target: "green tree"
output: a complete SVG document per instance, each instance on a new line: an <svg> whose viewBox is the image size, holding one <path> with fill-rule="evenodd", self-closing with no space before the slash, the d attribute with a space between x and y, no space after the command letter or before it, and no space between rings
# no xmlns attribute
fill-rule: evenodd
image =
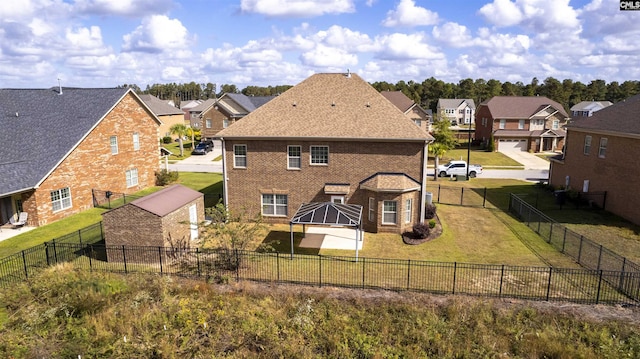
<svg viewBox="0 0 640 359"><path fill-rule="evenodd" d="M433 126L434 129L433 136L435 140L431 147L435 162L435 177L437 180L437 168L439 164L439 159L448 151L456 147L458 142L450 128L451 124L444 113L441 113L435 120Z"/></svg>
<svg viewBox="0 0 640 359"><path fill-rule="evenodd" d="M184 152L183 137L187 134L188 130L188 128L185 124L179 123L170 127L170 133L178 136L180 152L180 157L184 156Z"/></svg>
<svg viewBox="0 0 640 359"><path fill-rule="evenodd" d="M434 165L435 163L434 172L434 180L437 181L438 179L438 171L439 161L440 159L446 152L445 148L440 144L438 143L433 143L429 148L429 149L434 157Z"/></svg>

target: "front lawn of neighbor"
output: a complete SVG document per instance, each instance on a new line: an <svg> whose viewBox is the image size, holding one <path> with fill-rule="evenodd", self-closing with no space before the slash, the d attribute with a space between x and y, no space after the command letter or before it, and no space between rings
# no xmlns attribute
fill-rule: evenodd
<svg viewBox="0 0 640 359"><path fill-rule="evenodd" d="M506 166L515 166L524 168L523 165L500 152L488 152L478 147L472 147L470 153L470 164L479 164L486 168ZM466 147L459 147L457 148L446 152L440 161L440 164L444 164L452 160L467 160L468 151ZM429 162L433 164L434 162L433 157L429 157Z"/></svg>
<svg viewBox="0 0 640 359"><path fill-rule="evenodd" d="M169 160L181 160L187 158L191 156L192 145L191 141L183 141L183 149L184 149L182 158L180 154L179 142L174 142L167 144L162 143L161 146L165 148L173 154L169 156Z"/></svg>

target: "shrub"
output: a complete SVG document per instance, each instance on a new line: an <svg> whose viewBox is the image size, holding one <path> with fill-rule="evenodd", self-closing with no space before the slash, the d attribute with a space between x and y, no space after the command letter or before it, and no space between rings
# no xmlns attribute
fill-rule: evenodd
<svg viewBox="0 0 640 359"><path fill-rule="evenodd" d="M436 206L432 204L428 204L425 208L425 218L427 219L431 219L435 217L436 213Z"/></svg>
<svg viewBox="0 0 640 359"><path fill-rule="evenodd" d="M427 223L429 224L429 228L432 229L434 228L436 224L435 220L431 220Z"/></svg>
<svg viewBox="0 0 640 359"><path fill-rule="evenodd" d="M169 136L165 136L162 138L162 142L165 144L169 144L173 142L172 138Z"/></svg>
<svg viewBox="0 0 640 359"><path fill-rule="evenodd" d="M161 170L156 172L155 171L156 181L156 185L161 186L165 186L169 184L173 183L177 181L179 177L179 175L177 171L171 171L164 169Z"/></svg>
<svg viewBox="0 0 640 359"><path fill-rule="evenodd" d="M413 226L413 234L415 238L422 239L426 238L429 236L430 230L429 226L424 223L418 223Z"/></svg>

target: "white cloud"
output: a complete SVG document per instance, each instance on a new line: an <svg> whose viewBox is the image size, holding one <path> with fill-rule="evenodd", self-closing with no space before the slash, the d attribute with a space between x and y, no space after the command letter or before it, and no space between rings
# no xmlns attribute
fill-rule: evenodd
<svg viewBox="0 0 640 359"><path fill-rule="evenodd" d="M521 22L523 18L523 14L516 4L508 0L494 0L493 2L485 5L478 11L488 21L498 27L515 25Z"/></svg>
<svg viewBox="0 0 640 359"><path fill-rule="evenodd" d="M156 53L162 52L166 50L170 50L188 47L193 40L189 39L187 30L178 19L170 19L163 15L153 15L153 16L143 19L142 24L131 33L123 36L123 51L132 51Z"/></svg>
<svg viewBox="0 0 640 359"><path fill-rule="evenodd" d="M455 48L471 46L473 40L469 30L464 26L456 23L448 22L441 26L435 26L432 31L432 34L435 39L442 43Z"/></svg>
<svg viewBox="0 0 640 359"><path fill-rule="evenodd" d="M505 27L517 25L521 26L533 32L562 31L565 29L579 29L580 25L578 18L578 13L569 3L570 0L517 0L513 2L510 0L494 0L493 2L485 5L477 12L496 27Z"/></svg>
<svg viewBox="0 0 640 359"><path fill-rule="evenodd" d="M436 48L427 44L424 34L420 33L409 34L395 33L394 34L382 36L375 39L378 47L377 58L386 59L433 59L443 57L443 54L436 50Z"/></svg>
<svg viewBox="0 0 640 359"><path fill-rule="evenodd" d="M256 13L271 17L314 17L326 14L332 14L351 13L355 11L355 7L352 0L256 0L241 0L240 8L242 12L251 13Z"/></svg>
<svg viewBox="0 0 640 359"><path fill-rule="evenodd" d="M170 10L173 6L173 0L75 0L74 5L74 12L85 14L96 14L102 16L108 15L132 17L144 17L153 14L164 13Z"/></svg>
<svg viewBox="0 0 640 359"><path fill-rule="evenodd" d="M368 35L339 26L335 25L324 31L320 31L311 37L310 40L315 43L319 42L334 47L349 51L365 51L372 46L373 42Z"/></svg>
<svg viewBox="0 0 640 359"><path fill-rule="evenodd" d="M308 66L325 68L330 67L343 69L349 66L353 66L358 63L358 59L356 55L347 52L341 49L330 47L320 44L314 49L304 53L300 57L300 59L303 64Z"/></svg>
<svg viewBox="0 0 640 359"><path fill-rule="evenodd" d="M387 13L387 17L383 20L382 25L388 27L395 27L402 26L409 27L433 25L438 23L438 14L422 7L416 6L414 0L401 0L396 9L395 10L391 10Z"/></svg>
<svg viewBox="0 0 640 359"><path fill-rule="evenodd" d="M102 36L100 28L96 26L92 26L89 28L67 29L65 37L71 46L76 49L81 48L92 49L104 46L102 40Z"/></svg>

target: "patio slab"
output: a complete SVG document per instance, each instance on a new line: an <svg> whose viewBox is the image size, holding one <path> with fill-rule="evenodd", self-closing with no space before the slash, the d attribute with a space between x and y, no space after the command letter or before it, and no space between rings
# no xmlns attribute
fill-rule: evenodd
<svg viewBox="0 0 640 359"><path fill-rule="evenodd" d="M23 233L27 232L36 228L36 227L25 226L15 229L10 226L6 225L8 226L1 226L0 229L0 241L2 241L16 236Z"/></svg>
<svg viewBox="0 0 640 359"><path fill-rule="evenodd" d="M305 248L335 249L348 250L355 250L356 246L356 230L351 228L336 227L307 226L306 235L301 241L299 246ZM364 236L364 232L362 232L363 236L359 242L358 240L358 250L363 249Z"/></svg>

